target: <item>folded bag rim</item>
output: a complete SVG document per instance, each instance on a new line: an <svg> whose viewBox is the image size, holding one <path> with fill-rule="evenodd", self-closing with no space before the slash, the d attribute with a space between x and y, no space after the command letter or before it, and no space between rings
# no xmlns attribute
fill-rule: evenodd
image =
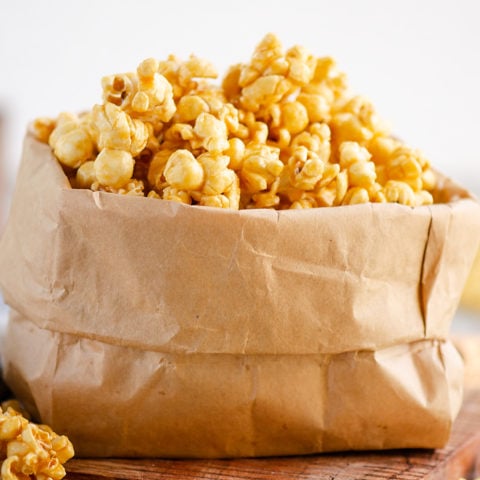
<svg viewBox="0 0 480 480"><path fill-rule="evenodd" d="M77 456L110 457L190 457L213 458L308 454L333 451L404 448L440 448L446 444L452 424L460 408L462 396L462 361L450 341L424 340L373 351L346 352L339 354L284 355L228 354L191 354L139 351L131 347L113 345L40 328L13 311L8 333L10 340L5 352L6 379L13 391L36 416L74 441Z"/></svg>

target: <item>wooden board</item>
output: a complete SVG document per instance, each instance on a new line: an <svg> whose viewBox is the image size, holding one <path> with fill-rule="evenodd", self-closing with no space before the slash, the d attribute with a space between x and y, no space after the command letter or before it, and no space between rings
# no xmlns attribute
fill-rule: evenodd
<svg viewBox="0 0 480 480"><path fill-rule="evenodd" d="M349 453L294 457L251 459L217 460L105 459L73 459L66 464L67 473L66 480L122 479L135 480L197 479L202 480L278 480L286 479L317 480L362 480L385 479L408 480L458 480L462 477L471 479L480 474L480 389L466 391L462 409L455 423L448 446L440 450L432 451L419 450L380 452Z"/></svg>

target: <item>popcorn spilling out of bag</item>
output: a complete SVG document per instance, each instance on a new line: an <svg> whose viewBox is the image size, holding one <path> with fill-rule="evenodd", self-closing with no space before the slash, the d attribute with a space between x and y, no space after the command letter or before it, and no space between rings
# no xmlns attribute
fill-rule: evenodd
<svg viewBox="0 0 480 480"><path fill-rule="evenodd" d="M267 34L255 49L249 63L230 66L220 85L214 81L219 75L212 64L193 55L185 61L171 55L164 61L149 58L140 63L136 72L111 75L102 79L103 103L80 115L62 113L55 119L39 118L32 125L37 138L49 144L70 178L73 187L177 201L182 203L235 209L252 208L307 208L373 202L394 202L412 206L432 204L435 178L428 161L422 154L394 137L366 98L350 94L345 74L339 71L333 58L316 56L300 45L285 51L276 35Z"/></svg>
<svg viewBox="0 0 480 480"><path fill-rule="evenodd" d="M0 410L0 452L1 480L45 479L58 480L63 478L66 473L63 464L75 454L71 443L67 437L58 435L48 426L34 424L27 419L28 415L23 412L17 401L8 401L2 403Z"/></svg>

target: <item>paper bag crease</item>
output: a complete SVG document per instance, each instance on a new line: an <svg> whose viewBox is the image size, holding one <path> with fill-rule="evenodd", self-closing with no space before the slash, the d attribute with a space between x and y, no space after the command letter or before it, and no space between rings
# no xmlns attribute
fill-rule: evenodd
<svg viewBox="0 0 480 480"><path fill-rule="evenodd" d="M172 202L72 189L48 147L27 136L9 221L0 243L0 288L12 311L4 356L6 377L14 392L55 429L70 434L80 455L119 456L237 456L297 454L336 450L443 446L460 405L462 369L460 358L448 341L448 329L480 237L480 206L463 190L446 180L438 195L451 203L414 208L393 204L370 204L299 211L234 211L182 205Z"/></svg>

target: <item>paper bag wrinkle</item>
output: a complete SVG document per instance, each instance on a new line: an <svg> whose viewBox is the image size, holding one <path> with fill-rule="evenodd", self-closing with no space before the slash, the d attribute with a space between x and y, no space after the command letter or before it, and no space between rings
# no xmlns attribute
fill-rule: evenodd
<svg viewBox="0 0 480 480"><path fill-rule="evenodd" d="M422 365L416 365L415 359L416 357L415 344L410 344L411 356L407 356L401 355L401 352L406 350L404 346L397 346L387 350L376 352L375 357L378 363L383 369L385 374L392 377L393 393L401 400L413 396L418 404L423 407L427 407L429 405L427 397L427 393L424 388L425 379L420 374L419 369ZM414 372L414 375L408 375L404 372ZM417 348L422 348L423 344L419 343ZM425 381L429 382L428 377Z"/></svg>
<svg viewBox="0 0 480 480"><path fill-rule="evenodd" d="M449 408L454 414L451 420L452 424L460 409L463 401L464 379L464 365L463 360L460 354L453 344L451 343L438 344L439 357L443 365L444 377L443 376L444 381L447 386L447 402ZM457 372L461 372L460 376Z"/></svg>
<svg viewBox="0 0 480 480"><path fill-rule="evenodd" d="M57 163L51 156L50 147L25 141L23 158L30 157L33 161L28 163L22 160L17 179L10 215L10 228L6 229L0 241L0 251L6 254L0 257L0 268L8 279L3 292L5 301L23 311L27 308L23 292L28 291L33 296L30 303L33 311L31 314L43 325L48 314L43 307L49 305L51 288L50 284L51 274L51 265L55 252L56 236L59 225L58 209L54 207L58 199L60 191L67 188L68 181ZM52 177L57 188L51 188ZM13 285L12 279L16 279L17 285ZM32 231L37 233L32 236ZM13 251L17 252L14 256Z"/></svg>
<svg viewBox="0 0 480 480"><path fill-rule="evenodd" d="M424 336L427 337L427 320L426 315L427 303L426 292L424 283L425 275L425 263L426 259L427 249L431 240L431 235L433 219L433 214L431 208L427 206L428 211L430 215L430 220L428 226L425 242L425 246L423 252L421 263L420 275L418 285L419 304L423 321L424 327Z"/></svg>
<svg viewBox="0 0 480 480"><path fill-rule="evenodd" d="M102 193L98 191L95 192L93 192L92 197L92 198L96 207L100 210L104 209L104 205L102 201Z"/></svg>
<svg viewBox="0 0 480 480"><path fill-rule="evenodd" d="M451 204L414 208L390 204L370 204L296 211L231 211L71 188L49 148L27 136L11 214L0 246L0 281L5 300L13 309L5 354L6 376L17 394L39 411L46 422L73 436L81 455L205 457L302 454L346 449L421 447L443 446L461 398L461 372L458 356L448 344L448 329L469 261L477 251L480 206L459 190L464 199ZM444 200L450 201L458 188L445 181Z"/></svg>
<svg viewBox="0 0 480 480"><path fill-rule="evenodd" d="M59 291L59 299L52 305L46 301L37 310L50 317L49 328L99 338L165 351L178 348L190 351L207 348L220 351L232 348L241 353L247 344L252 351L280 351L279 349L314 351L323 348L351 350L358 330L358 319L351 316L344 304L356 306L363 295L353 292L354 285L365 285L365 290L376 282L393 278L404 279L405 285L392 285L392 290L398 286L398 304L391 304L390 319L373 318L367 305L358 312L373 323L372 331L386 332L382 322L394 322L396 331L416 332L418 320L409 305L412 292L409 286L419 275L420 263L415 256L409 259L402 250L410 229L413 252L417 252L418 237L425 227L424 214L412 216L411 210L382 205L324 209L320 212L226 212L140 198L126 198L113 194L101 194L103 209L98 209L89 190L70 190L61 195L61 204L54 204L61 212L63 253L56 275L63 277L60 286L71 294L65 296ZM246 343L244 330L255 330L253 316L271 319L258 333L259 339ZM299 329L298 344L267 342L270 338L289 338ZM344 317L345 341L330 324ZM192 334L200 320L209 324L200 340ZM302 318L308 328L297 329L298 305L302 305ZM323 332L332 333L318 341L318 323L326 321ZM371 221L379 222L385 215L384 226L377 234ZM357 283L345 277L346 270L361 278ZM362 346L379 344L380 333ZM332 270L326 276L317 264ZM228 336L225 321L236 334ZM84 319L81 333L76 317ZM394 335L392 331L391 339L383 339L383 344L392 343ZM70 279L75 278L73 295ZM176 211L174 219L167 212ZM99 324L94 319L98 317L104 320ZM373 307L380 299L370 302ZM366 214L368 219L357 218Z"/></svg>
<svg viewBox="0 0 480 480"><path fill-rule="evenodd" d="M480 237L480 218L478 205L466 199L462 199L450 205L438 205L439 208L432 208L432 226L425 256L423 285L427 331L427 335L436 335L440 329L444 330L448 329L459 301L461 293L476 251Z"/></svg>
<svg viewBox="0 0 480 480"><path fill-rule="evenodd" d="M423 392L405 387L412 375L428 375L432 378L442 377L438 362L432 362L437 347L430 341L421 341L409 346L396 346L383 352L365 351L333 355L251 355L167 354L137 350L86 339L78 343L75 336L44 331L17 314L11 334L25 339L25 329L31 330L31 340L38 333L44 337L26 365L17 347L10 352L9 372L19 363L24 365L21 376L12 377L14 391L23 380L30 383L40 357L54 345L58 347L59 360L54 377L50 378L54 410L51 417L43 412L46 403L43 389L35 390L43 420L72 437L79 456L200 456L204 457L314 453L341 449L423 447L439 446L448 433L450 413L446 404L438 403L439 411L422 407ZM445 358L455 378L458 373L446 349ZM436 388L449 389L452 379L437 384ZM398 382L405 389L395 391ZM420 354L417 360L409 357ZM88 362L83 354L88 351Z"/></svg>
<svg viewBox="0 0 480 480"><path fill-rule="evenodd" d="M426 441L426 437L434 438L437 446L446 441L450 424L450 417L441 398L448 388L443 382L443 372L430 362L436 346L429 341L420 341L411 345L401 345L375 352L361 351L354 355L350 354L339 355L329 369L329 391L334 392L327 406L326 440L330 445L337 446L340 440L330 429L330 425L341 424L350 429L349 443L352 448L360 439L364 444L364 448L368 448L367 444L371 441L370 448L390 448L395 435L400 434L408 442L410 447L421 444ZM435 379L437 395L432 403L425 406L425 394L420 386L425 375ZM365 437L365 431L377 432L377 435ZM342 378L350 377L350 381L345 383L336 380ZM413 359L419 353L419 367ZM397 412L395 405L404 405ZM423 421L428 426L426 431L422 426ZM363 402L363 398L377 400ZM409 380L414 382L410 389ZM435 438L431 433L436 430Z"/></svg>

